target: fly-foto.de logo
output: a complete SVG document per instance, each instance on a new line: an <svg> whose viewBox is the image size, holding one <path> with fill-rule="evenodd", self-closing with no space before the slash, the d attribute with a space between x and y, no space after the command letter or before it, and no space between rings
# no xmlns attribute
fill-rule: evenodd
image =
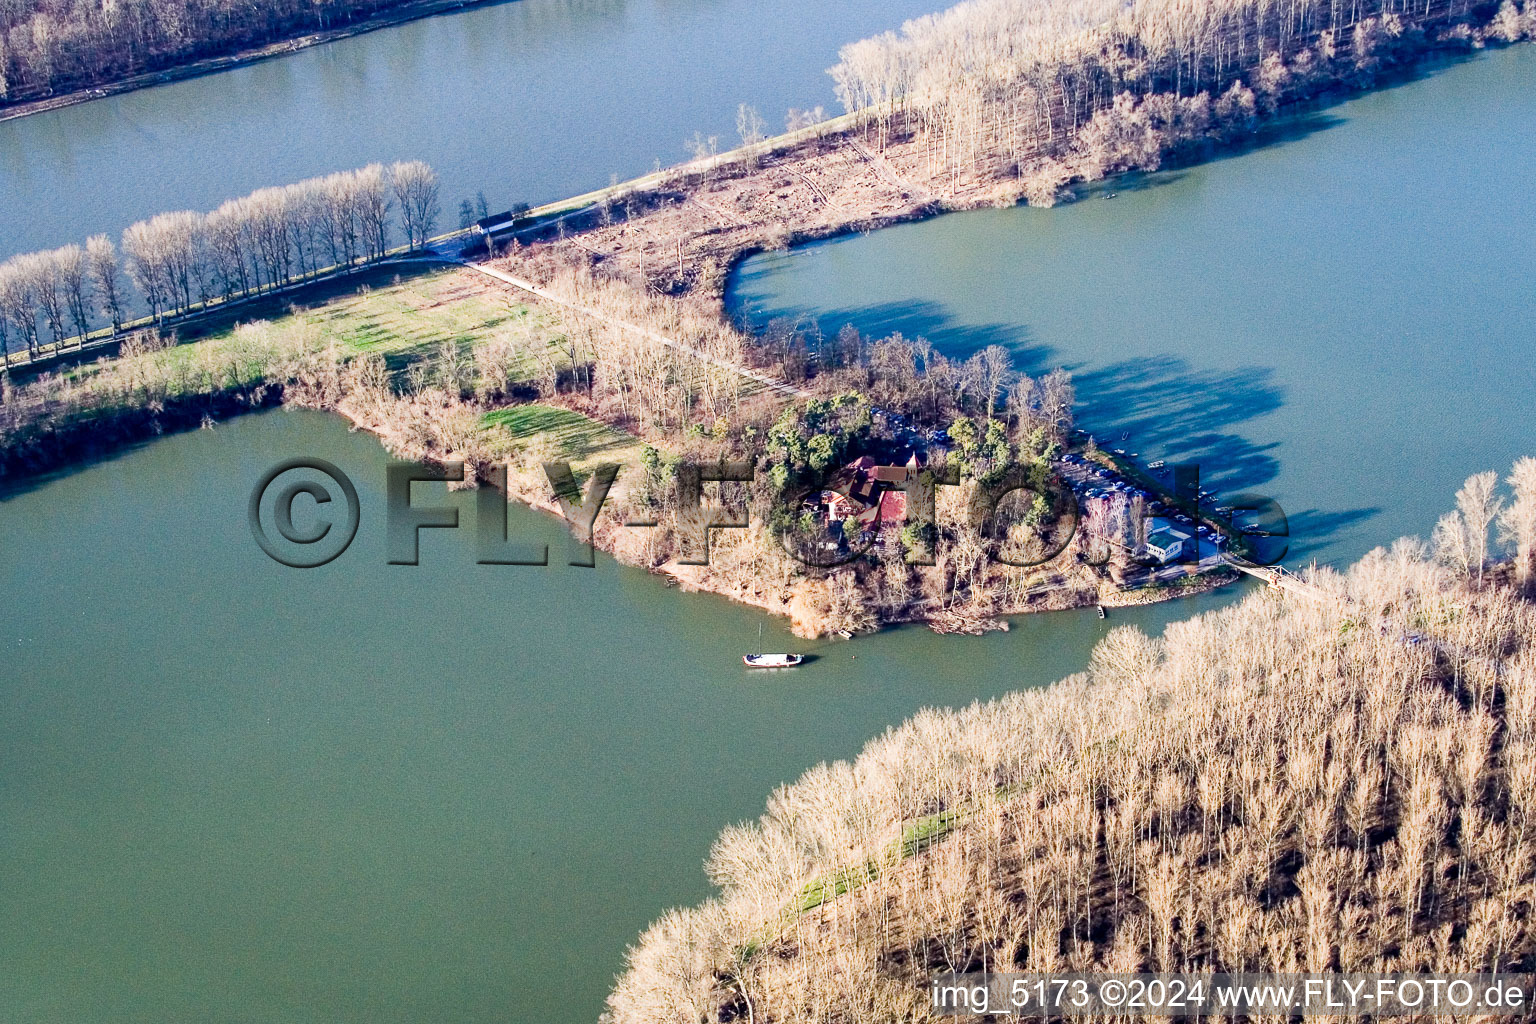
<svg viewBox="0 0 1536 1024"><path fill-rule="evenodd" d="M1167 493L1130 489L1107 493L1060 472L1012 471L963 483L954 467L883 466L866 459L780 491L762 486L754 464L745 461L679 462L669 466L660 488L653 467L638 467L651 495L638 507L631 501L619 525L632 529L666 529L678 564L707 566L714 531L748 528L754 518L766 526L787 555L812 568L835 568L870 554L877 545L899 543L909 565L933 565L950 532L1001 538L1022 524L1035 539L1026 550L1002 542L988 547L987 558L1018 567L1045 565L1067 554L1090 565L1106 563L1115 551L1161 564L1274 566L1284 558L1289 527L1280 505L1264 494L1231 495L1214 508L1194 466L1175 467ZM255 483L247 503L250 529L259 548L276 562L296 569L328 565L349 549L364 516L357 488L345 472L326 460L296 457L271 468ZM419 565L421 530L460 530L461 509L414 495L415 483L464 483L468 479L463 462L438 464L392 463L386 467L383 492L386 559L390 565ZM568 565L595 566L595 529L624 466L594 465L582 484L568 462L542 463L543 479L571 532ZM509 535L507 466L479 469L471 519L478 565L548 566L549 547ZM965 499L941 525L938 511L941 488L963 488Z"/></svg>

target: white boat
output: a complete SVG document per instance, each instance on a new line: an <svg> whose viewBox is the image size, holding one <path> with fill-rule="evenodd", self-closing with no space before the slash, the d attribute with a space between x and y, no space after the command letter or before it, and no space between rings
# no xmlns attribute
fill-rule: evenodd
<svg viewBox="0 0 1536 1024"><path fill-rule="evenodd" d="M749 654L742 657L743 662L747 667L756 668L777 668L794 667L800 665L804 659L802 655L796 654Z"/></svg>
<svg viewBox="0 0 1536 1024"><path fill-rule="evenodd" d="M750 668L782 668L799 666L805 658L798 654L761 654L762 628L760 624L759 631L759 653L743 655L743 663Z"/></svg>

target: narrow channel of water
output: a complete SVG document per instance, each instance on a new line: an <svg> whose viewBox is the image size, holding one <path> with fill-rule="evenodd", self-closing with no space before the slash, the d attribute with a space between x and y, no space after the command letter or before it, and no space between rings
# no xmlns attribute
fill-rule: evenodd
<svg viewBox="0 0 1536 1024"><path fill-rule="evenodd" d="M548 202L686 158L684 141L699 130L731 147L738 103L755 104L771 129L782 129L787 107L837 109L827 74L840 46L933 10L936 0L775 0L517 0L384 29L250 66L0 123L0 258L105 232L115 238L130 222L170 209L207 209L257 188L380 161L423 158L443 178L443 225L456 226L458 202L483 189L496 210L516 201Z"/></svg>
<svg viewBox="0 0 1536 1024"><path fill-rule="evenodd" d="M1291 560L1351 561L1375 545L1409 534L1426 536L1466 475L1489 468L1505 473L1516 456L1536 453L1536 301L1536 209L1527 186L1536 162L1536 47L1522 45L1435 70L1423 78L1293 121L1266 147L1198 166L1111 184L1112 201L1098 194L1058 208L978 211L756 257L743 266L731 290L734 307L759 324L776 316L803 318L831 331L850 321L869 334L925 335L950 354L963 355L992 343L1008 345L1031 373L1064 364L1076 374L1082 420L1107 440L1150 458L1190 460L1223 492L1256 491L1277 498L1292 520Z"/></svg>
<svg viewBox="0 0 1536 1024"><path fill-rule="evenodd" d="M420 567L386 566L382 495L385 455L375 440L324 414L274 412L176 436L0 499L0 591L8 600L0 631L0 1016L15 1024L188 1024L207 1021L420 1024L424 1021L594 1021L627 944L664 909L707 894L701 863L721 826L759 814L769 791L823 759L854 755L868 739L926 705L959 705L1082 670L1091 647L1110 626L1134 622L1150 630L1233 598L1229 594L1123 612L1022 617L1011 632L967 639L903 628L849 644L791 641L780 622L711 596L683 594L600 555L596 569L474 566L469 497L459 494L466 530L424 532ZM246 525L246 498L266 468L295 455L329 459L355 480L364 510L356 543L329 567L285 570L260 554ZM738 658L755 647L760 622L770 649L809 649L818 659L796 672L748 674ZM549 518L514 507L513 534L549 539L558 562L564 535Z"/></svg>

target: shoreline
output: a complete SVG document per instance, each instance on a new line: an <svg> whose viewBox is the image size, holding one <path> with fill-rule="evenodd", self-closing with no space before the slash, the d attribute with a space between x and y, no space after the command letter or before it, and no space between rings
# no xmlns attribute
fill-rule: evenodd
<svg viewBox="0 0 1536 1024"><path fill-rule="evenodd" d="M690 305L724 325L730 321L724 298L731 275L751 254L979 207L1016 204L1027 195L1019 177L977 176L941 195L931 178L913 174L923 156L921 143L894 132L886 150L874 155L861 144L862 130L841 119L805 131L646 177L650 188L615 186L584 207L580 198L544 208L569 210L517 233L531 243L488 261L546 286L562 262L578 265L613 284L634 284L629 272L637 256L645 284L680 309ZM229 416L229 393L190 397L162 410L126 409L43 430L0 455L0 465L28 478L60 470L60 462L95 457L132 440L194 425L208 408L227 404L206 415ZM875 615L879 623L942 620L962 633L997 627L1004 616L1058 608L1146 603L1201 592L1231 581L1223 578L1191 585L1088 592L1083 580L1065 581L1048 594L1017 595L1014 603L991 603L982 614L956 616L948 607L935 614L905 615L906 608ZM687 589L707 591L777 614L795 617L787 597L753 594L691 567L662 562L649 567ZM1201 162L1245 148L1244 141L1284 120L1278 110L1236 139L1209 138L1193 150L1171 147L1164 153L1185 163ZM1371 90L1339 79L1290 94L1284 112L1310 102L1325 106ZM1388 85L1458 46L1429 44L1403 56L1375 85ZM677 245L676 278L659 280L646 265L647 248L665 253ZM346 413L340 403L294 403L337 412L374 434L394 453L386 424L370 424ZM644 563L620 550L618 530L598 528L595 543L627 564ZM558 515L558 507L544 495L527 490L509 496ZM766 184L789 202L743 203ZM259 406L282 402L282 383L269 384ZM856 193L861 202L834 202L833 182ZM1088 186L1120 177L1120 171L1073 179ZM451 450L405 454L438 461L454 457ZM778 373L771 356L759 370Z"/></svg>
<svg viewBox="0 0 1536 1024"><path fill-rule="evenodd" d="M1009 173L979 167L958 177L932 166L928 139L898 115L891 117L883 150L868 141L870 112L842 115L816 125L528 211L538 220L498 241L494 253L480 246L473 258L540 284L573 265L648 292L702 304L726 323L741 319L727 304L732 280L742 264L755 255L978 209L1076 202L1126 176L1177 170L1235 156L1286 139L1286 124L1365 95L1404 84L1438 68L1475 57L1482 50L1518 45L1518 41L1483 40L1475 44L1445 28L1453 19L1432 16L1424 24L1444 29L1439 36L1424 35L1408 48L1383 56L1368 77L1339 73L1293 83L1271 95L1272 108L1259 111L1248 125L1213 125L1196 137L1165 139L1155 167L1084 165L1072 134L1037 140L1037 151ZM779 196L778 209L766 218L741 203L766 191ZM1036 177L1062 167L1065 160L1072 172L1041 195ZM852 202L831 194L828 180L860 190Z"/></svg>
<svg viewBox="0 0 1536 1024"><path fill-rule="evenodd" d="M889 626L923 625L937 633L974 635L1009 630L1008 618L1044 612L1080 610L1094 605L1107 609L1132 607L1197 596L1240 581L1242 575L1231 568L1190 569L1170 584L1158 579L1132 588L1102 587L1094 591L1072 586L1051 587L1028 595L1023 603L1005 604L981 614L968 614L953 607L940 607L935 614L923 612L923 601L890 618L880 618L868 632L878 632ZM620 543L627 527L616 522L609 504L604 504L605 513L593 528L593 546L622 564L666 579L666 585L688 593L704 593L791 620L796 634L808 639L834 636L835 630L801 633L792 600L726 587L708 572L709 566L684 565L672 559L652 567L627 556ZM458 453L421 449L402 451L390 442L386 425L364 417L344 403L316 409L342 417L353 429L372 434L390 456L437 464L450 461L474 462ZM529 487L509 473L504 497L568 524L556 499L542 486ZM474 475L485 486L478 465ZM1067 600L1054 602L1050 598L1064 596Z"/></svg>
<svg viewBox="0 0 1536 1024"><path fill-rule="evenodd" d="M222 72L278 58L310 48L438 15L500 3L507 0L405 0L396 6L339 27L284 38L259 46L168 67L77 89L61 94L0 107L0 123L57 110L82 103Z"/></svg>
<svg viewBox="0 0 1536 1024"><path fill-rule="evenodd" d="M121 410L36 437L24 449L6 448L0 461L0 503L16 493L42 485L57 476L88 465L129 453L134 447L171 433L182 433L251 413L303 408L338 416L351 430L367 432L391 457L435 464L461 460L472 467L475 461L451 451L404 447L392 441L388 423L369 418L343 400L331 404L289 400L282 385L272 384L254 388L236 387L218 393L179 399L153 411L143 408ZM1185 572L1174 584L1156 580L1133 588L1060 585L1033 591L1022 602L1006 603L978 615L952 606L925 611L930 602L920 601L890 617L881 617L868 632L878 632L889 626L924 625L938 633L976 635L998 630L1007 631L1012 617L1043 612L1078 610L1096 605L1108 609L1138 606L1200 595L1241 580L1234 571L1209 570ZM685 565L671 560L652 566L627 555L622 542L628 528L615 521L613 510L608 506L593 531L593 545L623 565L659 576L683 592L709 594L799 623L791 599L726 586L703 566ZM504 497L566 523L558 503L544 486L528 486L525 479L509 473ZM836 633L825 630L806 635L807 640Z"/></svg>

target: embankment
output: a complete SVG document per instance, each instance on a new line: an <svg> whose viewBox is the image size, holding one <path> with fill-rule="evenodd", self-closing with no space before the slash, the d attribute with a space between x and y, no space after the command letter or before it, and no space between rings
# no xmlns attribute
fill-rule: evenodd
<svg viewBox="0 0 1536 1024"><path fill-rule="evenodd" d="M66 83L64 93L36 95L37 89L17 90L10 102L0 106L0 121L15 119L109 96L215 73L286 55L310 47L328 43L439 14L470 8L501 0L387 0L377 8L343 25L313 31L304 26L297 32L256 45L189 61L156 64L147 70L120 78L92 77Z"/></svg>
<svg viewBox="0 0 1536 1024"><path fill-rule="evenodd" d="M1200 77L1166 67L1167 55L1151 54L1147 25L1086 33L1138 74L1127 72L1104 54L1046 59L1015 74L933 70L957 96L922 94L914 83L926 76L924 53L894 55L915 62L886 99L875 102L873 86L862 89L856 114L597 193L582 207L501 240L499 266L542 283L578 268L631 284L638 292L693 299L720 316L728 273L745 255L963 209L1028 203L1046 206L1070 197L1073 186L1176 163L1192 163L1261 139L1264 128L1299 110L1399 80L1420 64L1536 36L1536 2L1468 5L1439 0L1413 12L1389 4L1360 4L1332 30L1306 4L1301 26L1266 39L1266 29L1199 40L1201 61L1209 51L1238 54ZM847 59L867 44L889 45L884 38L844 49ZM972 108L956 109L962 97L972 97Z"/></svg>
<svg viewBox="0 0 1536 1024"><path fill-rule="evenodd" d="M52 420L7 434L0 448L0 486L8 486L35 477L57 473L74 465L107 457L137 443L258 410L276 407L282 403L282 386L265 384L252 387L237 387L210 393L178 397L140 406L123 406L63 420Z"/></svg>

